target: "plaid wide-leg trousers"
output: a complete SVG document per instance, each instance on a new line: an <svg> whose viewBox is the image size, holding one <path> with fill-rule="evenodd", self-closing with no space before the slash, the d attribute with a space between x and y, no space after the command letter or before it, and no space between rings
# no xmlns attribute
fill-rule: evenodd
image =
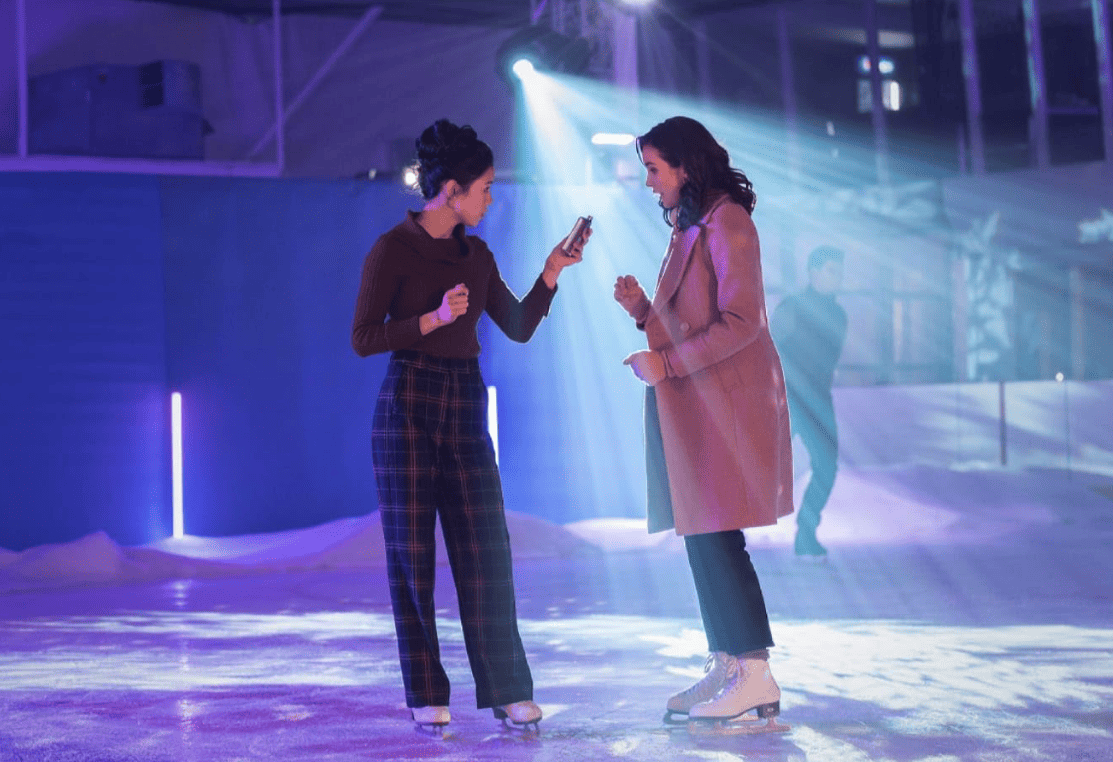
<svg viewBox="0 0 1113 762"><path fill-rule="evenodd" d="M440 519L458 599L466 650L475 682L478 709L532 699L533 684L517 625L511 556L500 479L487 426L487 394L477 360L442 358L409 351L394 352L375 407L372 438L373 459L386 547L388 576L407 706L448 706L451 686L440 659L434 604L436 517Z"/></svg>

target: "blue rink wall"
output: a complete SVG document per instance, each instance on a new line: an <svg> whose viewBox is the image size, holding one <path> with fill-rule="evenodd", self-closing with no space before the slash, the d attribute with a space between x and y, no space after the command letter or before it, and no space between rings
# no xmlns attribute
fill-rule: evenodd
<svg viewBox="0 0 1113 762"><path fill-rule="evenodd" d="M153 177L76 174L0 174L0 422L0 466L5 484L0 502L0 547L18 549L104 530L120 543L135 544L167 536L171 526L169 394L179 390L184 398L186 532L198 534L248 533L310 525L341 516L366 513L376 507L368 449L369 415L385 358L359 360L347 340L362 259L380 230L397 220L415 200L392 186L368 183Z"/></svg>
<svg viewBox="0 0 1113 762"><path fill-rule="evenodd" d="M370 462L369 437L372 402L385 368L385 356L360 359L350 347L350 328L363 258L380 232L398 220L415 200L390 185L336 181L166 178L159 185L164 241L167 367L169 385L183 394L186 530L189 534L214 535L265 532L316 524L338 517L365 514L377 506Z"/></svg>
<svg viewBox="0 0 1113 762"><path fill-rule="evenodd" d="M18 173L0 175L0 350L4 356L0 387L0 467L5 485L0 500L0 547L16 550L103 530L122 545L163 538L171 532L169 394L183 393L185 530L190 534L217 536L291 529L369 512L378 507L369 448L372 410L387 357L358 358L349 343L352 314L363 259L376 237L422 201L393 184L368 182ZM577 402L549 390L548 349L562 335L551 317L526 348L492 335L489 320L481 321L485 379L499 388L501 460L508 507L562 521L595 515L579 483L593 472L575 466L589 454L582 445L583 431L558 431L559 406ZM526 220L508 229L520 190L500 187L487 234L510 287L523 295L541 269L548 246L522 244L533 235ZM599 444L640 465L640 400L628 396L626 445ZM607 515L638 515L640 497L608 500ZM572 296L560 293L553 308L556 316Z"/></svg>
<svg viewBox="0 0 1113 762"><path fill-rule="evenodd" d="M40 542L70 539L100 528L128 543L169 531L170 511L166 304L159 180L151 177L0 174L0 475L0 546L17 549Z"/></svg>

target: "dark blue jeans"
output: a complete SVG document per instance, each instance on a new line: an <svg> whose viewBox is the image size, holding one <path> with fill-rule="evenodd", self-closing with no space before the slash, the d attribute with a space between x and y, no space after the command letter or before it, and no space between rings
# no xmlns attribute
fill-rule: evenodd
<svg viewBox="0 0 1113 762"><path fill-rule="evenodd" d="M732 530L705 534L687 535L684 539L693 575L709 649L736 655L773 646L768 616L759 581L746 547L742 530Z"/></svg>

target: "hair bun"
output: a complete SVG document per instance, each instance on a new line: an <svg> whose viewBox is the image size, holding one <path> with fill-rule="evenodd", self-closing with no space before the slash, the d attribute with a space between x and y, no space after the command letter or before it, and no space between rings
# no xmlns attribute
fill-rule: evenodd
<svg viewBox="0 0 1113 762"><path fill-rule="evenodd" d="M446 119L440 119L425 130L416 142L418 158L423 163L453 163L456 159L473 151L478 141L477 132L470 126L459 126Z"/></svg>
<svg viewBox="0 0 1113 762"><path fill-rule="evenodd" d="M446 119L439 119L424 130L416 141L418 179L422 194L428 200L437 195L444 182L450 179L456 181L463 189L493 165L493 156L490 147L478 138L476 131L469 125L459 126Z"/></svg>

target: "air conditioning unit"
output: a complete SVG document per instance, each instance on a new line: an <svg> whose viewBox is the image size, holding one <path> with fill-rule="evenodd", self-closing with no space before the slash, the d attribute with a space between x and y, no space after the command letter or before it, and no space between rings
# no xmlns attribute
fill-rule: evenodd
<svg viewBox="0 0 1113 762"><path fill-rule="evenodd" d="M39 75L29 80L29 151L34 154L69 155L166 159L204 159L204 137L212 131L201 112L200 68L191 62L164 60L138 66L96 64Z"/></svg>

